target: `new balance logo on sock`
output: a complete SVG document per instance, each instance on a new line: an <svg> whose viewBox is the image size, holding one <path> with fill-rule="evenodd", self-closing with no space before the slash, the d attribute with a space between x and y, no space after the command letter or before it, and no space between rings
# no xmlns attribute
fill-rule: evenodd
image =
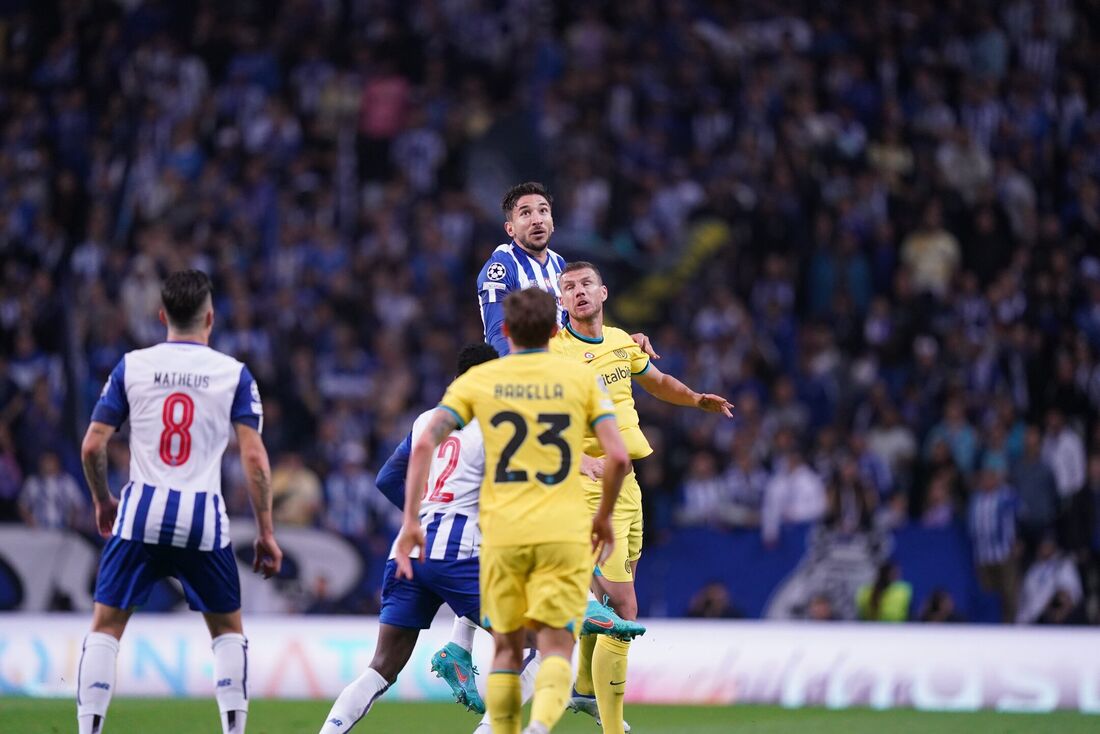
<svg viewBox="0 0 1100 734"><path fill-rule="evenodd" d="M337 718L330 718L327 723L331 723L337 726L342 726L344 722L341 720Z"/></svg>
<svg viewBox="0 0 1100 734"><path fill-rule="evenodd" d="M225 687L232 685L232 678L224 678L218 680L216 685L218 688Z"/></svg>
<svg viewBox="0 0 1100 734"><path fill-rule="evenodd" d="M98 681L91 684L88 688L95 689L101 689L109 691L111 686L107 682Z"/></svg>

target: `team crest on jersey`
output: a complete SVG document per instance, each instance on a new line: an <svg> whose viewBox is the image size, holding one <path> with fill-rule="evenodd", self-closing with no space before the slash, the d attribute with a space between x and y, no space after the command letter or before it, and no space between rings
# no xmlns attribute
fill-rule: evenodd
<svg viewBox="0 0 1100 734"><path fill-rule="evenodd" d="M624 349L615 349L614 352L615 356L621 359L628 359L629 356L627 351Z"/></svg>
<svg viewBox="0 0 1100 734"><path fill-rule="evenodd" d="M594 354L590 352L585 352L583 357L587 360L591 360L595 358Z"/></svg>
<svg viewBox="0 0 1100 734"><path fill-rule="evenodd" d="M504 265L498 262L490 265L487 270L487 276L490 280L499 281L503 279L506 275L506 269Z"/></svg>

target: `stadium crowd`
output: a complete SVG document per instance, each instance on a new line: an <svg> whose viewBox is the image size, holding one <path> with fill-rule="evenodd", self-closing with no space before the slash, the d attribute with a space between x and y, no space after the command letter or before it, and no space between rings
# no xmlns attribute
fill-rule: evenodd
<svg viewBox="0 0 1100 734"><path fill-rule="evenodd" d="M811 522L851 534L912 524L966 527L979 580L1001 597L1006 621L1100 622L1100 259L1100 14L1094 4L1068 0L859 3L666 1L430 0L409 3L318 0L243 3L68 0L57 4L11 3L0 36L0 520L92 529L75 447L100 388L122 354L164 338L157 316L160 277L184 266L211 272L217 288L214 346L247 362L262 387L279 522L337 530L370 554L385 554L397 516L373 486L373 473L404 435L413 417L443 394L460 344L482 339L473 276L503 235L497 198L514 181L538 176L555 192L556 251L599 262L609 277L611 311L653 273L686 273L649 314L623 325L651 335L664 369L700 390L731 396L737 419L724 423L639 397L640 412L657 454L640 465L651 544L683 527L758 528L768 545L786 522ZM701 228L718 225L724 237L702 263L689 263ZM248 512L238 468L227 458L225 492L232 509ZM122 484L129 460L122 441L111 447L113 486ZM700 606L725 608L716 588Z"/></svg>

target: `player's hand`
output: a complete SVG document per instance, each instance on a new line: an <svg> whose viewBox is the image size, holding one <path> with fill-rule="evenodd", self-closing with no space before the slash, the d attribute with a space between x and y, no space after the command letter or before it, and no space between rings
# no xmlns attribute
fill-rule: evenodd
<svg viewBox="0 0 1100 734"><path fill-rule="evenodd" d="M611 524L610 517L594 516L592 523L592 550L596 557L596 565L602 565L610 556L614 549L614 532Z"/></svg>
<svg viewBox="0 0 1100 734"><path fill-rule="evenodd" d="M652 360L660 360L660 355L656 353L649 338L644 333L640 333L631 334L631 338L639 347L642 351L648 355Z"/></svg>
<svg viewBox="0 0 1100 734"><path fill-rule="evenodd" d="M117 516L118 506L118 500L112 495L108 495L107 500L102 502L98 501L94 502L97 529L102 538L108 538L111 536L114 524Z"/></svg>
<svg viewBox="0 0 1100 734"><path fill-rule="evenodd" d="M735 406L723 397L712 394L701 394L696 403L696 407L707 412L716 413L721 413L726 417L732 418L732 410Z"/></svg>
<svg viewBox="0 0 1100 734"><path fill-rule="evenodd" d="M412 580L413 576L413 571L411 563L411 555L414 550L419 550L419 558L424 559L426 541L423 529L419 524L413 525L403 524L397 539L395 548L396 578Z"/></svg>
<svg viewBox="0 0 1100 734"><path fill-rule="evenodd" d="M258 536L254 542L254 553L253 568L254 572L261 573L266 580L280 572L283 553L271 533Z"/></svg>
<svg viewBox="0 0 1100 734"><path fill-rule="evenodd" d="M604 471L604 459L592 457L582 454L580 466L581 473L593 481L598 481L603 477Z"/></svg>

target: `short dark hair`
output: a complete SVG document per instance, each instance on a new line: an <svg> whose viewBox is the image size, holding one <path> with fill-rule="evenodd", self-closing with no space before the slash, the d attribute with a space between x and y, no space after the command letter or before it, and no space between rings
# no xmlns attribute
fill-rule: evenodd
<svg viewBox="0 0 1100 734"><path fill-rule="evenodd" d="M185 270L173 273L165 280L161 292L161 298L169 324L177 330L185 331L198 327L204 306L212 293L212 286L209 276L198 270Z"/></svg>
<svg viewBox="0 0 1100 734"><path fill-rule="evenodd" d="M533 181L528 181L514 186L507 191L502 201L502 209L507 219L511 220L512 212L520 198L527 195L539 195L545 198L552 207L553 199L543 184Z"/></svg>
<svg viewBox="0 0 1100 734"><path fill-rule="evenodd" d="M457 375L460 376L473 367L498 358L499 355L494 347L486 343L482 342L465 345L459 352L457 360Z"/></svg>
<svg viewBox="0 0 1100 734"><path fill-rule="evenodd" d="M557 324L558 313L556 298L535 286L521 290L512 292L504 299L503 306L508 335L516 346L522 348L536 348L546 346Z"/></svg>
<svg viewBox="0 0 1100 734"><path fill-rule="evenodd" d="M596 275L600 283L603 284L603 279L602 274L596 265L587 261L574 261L567 264L561 271L561 275L568 273L587 269L591 269Z"/></svg>

